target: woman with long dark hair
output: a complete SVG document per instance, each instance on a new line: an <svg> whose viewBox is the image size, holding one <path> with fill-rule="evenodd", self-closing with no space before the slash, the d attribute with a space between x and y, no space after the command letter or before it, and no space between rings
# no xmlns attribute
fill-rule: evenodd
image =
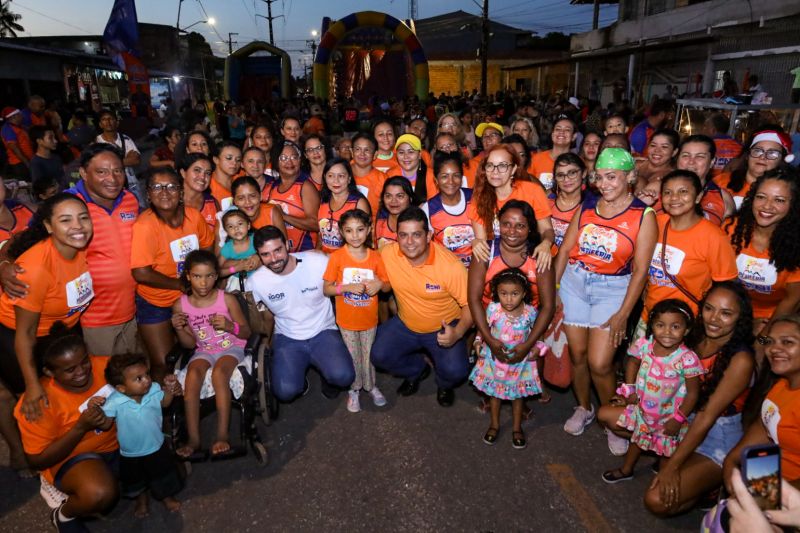
<svg viewBox="0 0 800 533"><path fill-rule="evenodd" d="M370 207L368 201L359 191L355 182L350 165L347 161L341 158L333 158L326 163L323 170L323 182L318 216L320 237L317 244L319 249L329 254L345 245L339 226L339 220L344 213L352 209L359 209L370 215Z"/></svg>

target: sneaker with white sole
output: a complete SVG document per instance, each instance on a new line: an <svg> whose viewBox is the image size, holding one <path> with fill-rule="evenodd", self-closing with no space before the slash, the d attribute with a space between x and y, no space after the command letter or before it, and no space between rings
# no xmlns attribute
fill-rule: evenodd
<svg viewBox="0 0 800 533"><path fill-rule="evenodd" d="M629 440L618 436L611 431L606 429L607 438L607 442L609 451L615 456L622 456L626 454L628 450L630 442Z"/></svg>
<svg viewBox="0 0 800 533"><path fill-rule="evenodd" d="M382 407L387 404L387 400L381 392L377 387L373 387L370 392L374 405L378 407Z"/></svg>
<svg viewBox="0 0 800 533"><path fill-rule="evenodd" d="M361 410L359 398L359 391L350 390L348 394L347 406L347 410L352 413L357 413Z"/></svg>
<svg viewBox="0 0 800 533"><path fill-rule="evenodd" d="M595 411L593 406L590 406L592 410L587 410L581 406L574 407L574 413L566 422L563 427L564 431L574 436L578 436L582 434L586 428L595 420Z"/></svg>
<svg viewBox="0 0 800 533"><path fill-rule="evenodd" d="M56 509L67 500L68 496L46 480L43 476L40 475L40 494L50 509Z"/></svg>

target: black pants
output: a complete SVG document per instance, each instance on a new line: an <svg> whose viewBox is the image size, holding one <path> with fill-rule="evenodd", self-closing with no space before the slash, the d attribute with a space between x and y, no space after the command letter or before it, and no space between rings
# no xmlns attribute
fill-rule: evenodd
<svg viewBox="0 0 800 533"><path fill-rule="evenodd" d="M14 343L16 331L6 327L0 323L0 381L12 392L17 395L22 394L25 390L25 382L16 356ZM51 335L41 337L37 337L33 349L34 360L38 373L41 374L43 357L45 351L52 341ZM70 334L81 334L80 326L77 325L69 331Z"/></svg>

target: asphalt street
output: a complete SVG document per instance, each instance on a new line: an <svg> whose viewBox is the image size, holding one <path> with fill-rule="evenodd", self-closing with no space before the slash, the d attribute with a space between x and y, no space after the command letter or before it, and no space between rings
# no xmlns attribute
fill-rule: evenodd
<svg viewBox="0 0 800 533"><path fill-rule="evenodd" d="M133 501L122 500L110 516L87 523L92 532L215 531L466 531L470 532L541 531L697 531L702 515L699 511L665 521L652 516L642 507L641 496L651 478L649 456L641 459L634 480L609 486L602 481L601 472L622 463L608 452L602 430L596 424L579 437L568 436L561 428L573 405L570 392L555 392L549 405L530 402L536 414L525 426L529 447L519 452L511 447L510 406L504 406L500 436L495 447L486 446L480 438L488 426L488 416L477 412L477 394L466 384L457 389L455 406L443 409L436 403L434 379L428 377L417 396L399 399L394 392L400 381L379 373L378 382L390 402L385 408L374 408L369 397L362 393L362 413L352 414L345 409L346 393L331 401L320 395L318 377L311 371L311 392L293 403L281 406L280 418L271 427L258 426L271 454L268 466L259 466L252 455L224 462L194 464L186 489L179 496L184 506L179 514L168 513L158 502L152 502L150 515L143 519L133 518ZM48 509L38 493L38 480L18 481L10 468L0 466L0 532L49 531ZM204 420L204 439L210 444L213 420ZM7 450L0 445L0 465L7 464Z"/></svg>

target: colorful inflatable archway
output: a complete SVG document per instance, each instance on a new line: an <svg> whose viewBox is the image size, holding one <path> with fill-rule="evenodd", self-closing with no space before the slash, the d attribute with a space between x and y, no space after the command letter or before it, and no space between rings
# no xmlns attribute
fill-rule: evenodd
<svg viewBox="0 0 800 533"><path fill-rule="evenodd" d="M314 59L313 72L313 83L315 96L321 99L329 99L330 61L333 52L341 40L350 32L360 27L374 27L385 28L391 31L397 40L401 42L409 52L413 65L413 71L415 82L415 93L422 102L427 98L429 86L429 75L427 59L421 44L410 28L404 23L388 14L371 11L364 11L351 14L337 21L330 26L322 38Z"/></svg>
<svg viewBox="0 0 800 533"><path fill-rule="evenodd" d="M224 95L226 100L238 100L240 77L242 73L242 61L257 51L265 51L280 58L279 74L281 93L282 98L291 98L291 60L289 54L283 50L263 41L254 41L235 51L226 58L224 72ZM265 70L263 66L259 69L268 74L278 74L270 71L269 67Z"/></svg>

